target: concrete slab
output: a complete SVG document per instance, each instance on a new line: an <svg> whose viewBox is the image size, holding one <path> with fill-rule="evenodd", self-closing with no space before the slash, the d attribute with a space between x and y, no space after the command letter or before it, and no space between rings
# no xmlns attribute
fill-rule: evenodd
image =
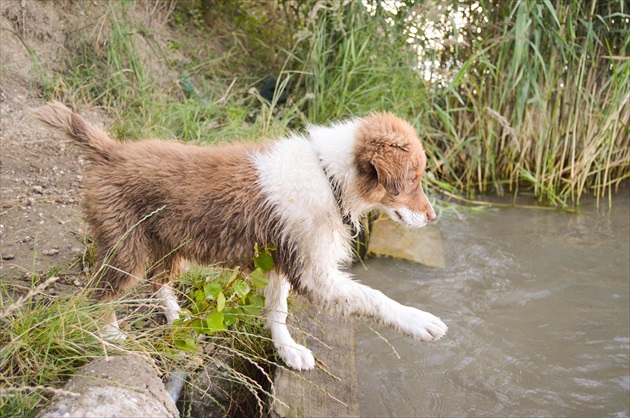
<svg viewBox="0 0 630 418"><path fill-rule="evenodd" d="M380 218L374 222L370 234L370 240L368 248L368 254L379 256L389 256L412 261L432 267L445 268L445 263L442 234L440 230L433 226L427 226L417 229L407 229L387 218Z"/></svg>
<svg viewBox="0 0 630 418"><path fill-rule="evenodd" d="M352 320L340 319L318 312L306 302L301 301L292 325L303 330L306 335L301 342L298 337L299 330L291 331L295 339L313 351L317 361L316 369L306 372L296 372L286 369L278 368L274 374L275 395L287 405L285 406L275 400L272 405L271 417L301 417L359 417L358 381L355 344L354 324Z"/></svg>

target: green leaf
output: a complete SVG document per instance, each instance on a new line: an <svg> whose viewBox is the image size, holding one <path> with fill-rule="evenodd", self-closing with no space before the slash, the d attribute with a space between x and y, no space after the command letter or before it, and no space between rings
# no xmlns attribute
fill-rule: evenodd
<svg viewBox="0 0 630 418"><path fill-rule="evenodd" d="M250 286L241 278L237 280L236 281L232 288L239 298L244 298L248 295L251 290Z"/></svg>
<svg viewBox="0 0 630 418"><path fill-rule="evenodd" d="M262 309L259 307L254 306L250 305L246 305L241 308L242 309L244 314L248 317L247 319L257 318L261 315Z"/></svg>
<svg viewBox="0 0 630 418"><path fill-rule="evenodd" d="M229 287L235 279L239 276L240 270L240 269L237 265L232 272L232 273L225 286L225 288Z"/></svg>
<svg viewBox="0 0 630 418"><path fill-rule="evenodd" d="M195 291L194 296L194 300L198 303L202 302L205 298L204 292L200 291Z"/></svg>
<svg viewBox="0 0 630 418"><path fill-rule="evenodd" d="M253 260L254 264L257 269L261 269L263 271L269 271L275 268L275 263L270 252L276 248L272 246L266 246L263 251L257 252L256 250L256 254Z"/></svg>
<svg viewBox="0 0 630 418"><path fill-rule="evenodd" d="M216 299L223 289L220 283L214 282L210 282L212 283L207 283L204 287L204 294L207 299L212 299L210 300Z"/></svg>
<svg viewBox="0 0 630 418"><path fill-rule="evenodd" d="M217 311L213 311L205 317L206 323L206 328L207 326L206 334L210 334L215 332L222 331L226 329L224 322L224 313Z"/></svg>
<svg viewBox="0 0 630 418"><path fill-rule="evenodd" d="M195 319L190 325L193 330L198 334L204 334L205 332L205 327L204 322L200 319Z"/></svg>
<svg viewBox="0 0 630 418"><path fill-rule="evenodd" d="M175 346L183 350L197 351L197 346L194 339L195 338L189 337L186 338L181 340L175 340L174 342Z"/></svg>
<svg viewBox="0 0 630 418"><path fill-rule="evenodd" d="M261 269L262 268L258 268L251 273L251 274L254 284L256 288L261 289L265 287L269 282L269 280Z"/></svg>
<svg viewBox="0 0 630 418"><path fill-rule="evenodd" d="M217 311L221 312L225 308L226 300L225 296L223 292L220 292L217 297Z"/></svg>
<svg viewBox="0 0 630 418"><path fill-rule="evenodd" d="M229 327L235 324L239 317L243 312L241 308L231 308L227 307L224 312L224 324L228 327Z"/></svg>
<svg viewBox="0 0 630 418"><path fill-rule="evenodd" d="M259 308L263 308L265 303L265 299L263 296L259 295L254 295L249 298L249 305Z"/></svg>

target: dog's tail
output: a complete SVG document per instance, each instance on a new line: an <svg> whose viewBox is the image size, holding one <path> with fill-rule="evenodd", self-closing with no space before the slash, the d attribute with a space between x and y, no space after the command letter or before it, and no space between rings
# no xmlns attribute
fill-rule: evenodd
<svg viewBox="0 0 630 418"><path fill-rule="evenodd" d="M52 102L48 104L32 111L33 116L44 125L62 132L76 141L87 154L88 158L94 161L111 160L116 142L109 137L106 132L97 127L93 126L80 116L72 111L60 102Z"/></svg>

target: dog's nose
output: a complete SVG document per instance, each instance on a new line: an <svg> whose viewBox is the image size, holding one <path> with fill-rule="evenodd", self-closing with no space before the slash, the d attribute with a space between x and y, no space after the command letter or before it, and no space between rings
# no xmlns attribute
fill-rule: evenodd
<svg viewBox="0 0 630 418"><path fill-rule="evenodd" d="M429 207L429 209L426 214L427 218L428 221L430 222L436 219L436 214L435 210L431 207Z"/></svg>

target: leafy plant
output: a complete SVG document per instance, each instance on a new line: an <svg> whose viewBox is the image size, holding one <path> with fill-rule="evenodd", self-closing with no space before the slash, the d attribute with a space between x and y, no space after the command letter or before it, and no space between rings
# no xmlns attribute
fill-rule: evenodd
<svg viewBox="0 0 630 418"><path fill-rule="evenodd" d="M188 288L183 291L189 298L189 305L180 314L182 319L175 322L174 344L181 349L198 350L197 341L199 336L208 336L247 324L259 324L264 304L264 297L258 293L266 286L268 282L265 272L272 270L274 266L272 255L273 246L268 246L260 251L256 245L253 261L255 268L249 275L243 274L238 266L233 269L213 269L206 271L202 269L194 271L184 277L184 286Z"/></svg>

